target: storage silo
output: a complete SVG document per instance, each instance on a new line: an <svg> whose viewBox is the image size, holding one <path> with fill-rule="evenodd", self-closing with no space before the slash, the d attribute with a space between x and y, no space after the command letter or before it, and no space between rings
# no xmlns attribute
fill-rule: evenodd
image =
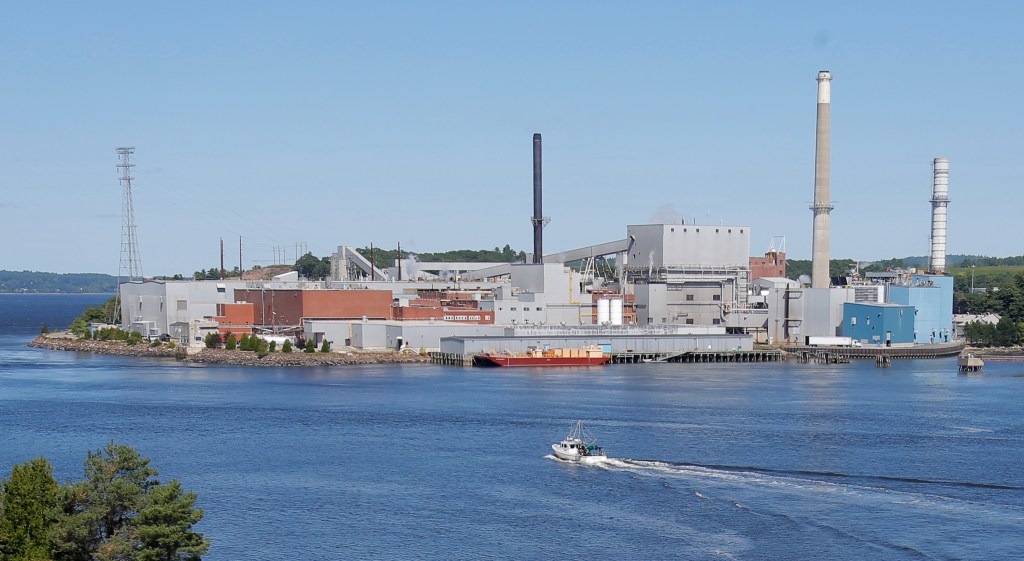
<svg viewBox="0 0 1024 561"><path fill-rule="evenodd" d="M619 298L610 299L610 319L611 325L623 325L623 299Z"/></svg>
<svg viewBox="0 0 1024 561"><path fill-rule="evenodd" d="M602 325L608 325L610 322L610 300L606 298L601 298L597 300L597 324Z"/></svg>

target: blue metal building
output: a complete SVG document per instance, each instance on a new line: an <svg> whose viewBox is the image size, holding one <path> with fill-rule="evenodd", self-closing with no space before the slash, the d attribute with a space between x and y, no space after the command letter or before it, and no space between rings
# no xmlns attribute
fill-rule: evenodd
<svg viewBox="0 0 1024 561"><path fill-rule="evenodd" d="M935 343L949 341L953 336L952 312L953 296L953 277L936 275L913 275L910 286L891 285L888 290L888 303L913 306L916 310L915 326L916 330L914 341L918 343Z"/></svg>
<svg viewBox="0 0 1024 561"><path fill-rule="evenodd" d="M915 311L914 307L907 305L871 303L845 303L843 309L842 335L847 337L851 337L867 345L905 344L914 342Z"/></svg>

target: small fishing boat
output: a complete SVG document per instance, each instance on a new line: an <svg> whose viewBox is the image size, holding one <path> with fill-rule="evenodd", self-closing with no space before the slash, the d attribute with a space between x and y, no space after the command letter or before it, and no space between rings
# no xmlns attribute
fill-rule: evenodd
<svg viewBox="0 0 1024 561"><path fill-rule="evenodd" d="M552 445L553 455L562 460L590 464L598 463L606 460L605 450L596 444L596 438L588 431L581 420L575 423L566 437L558 443Z"/></svg>

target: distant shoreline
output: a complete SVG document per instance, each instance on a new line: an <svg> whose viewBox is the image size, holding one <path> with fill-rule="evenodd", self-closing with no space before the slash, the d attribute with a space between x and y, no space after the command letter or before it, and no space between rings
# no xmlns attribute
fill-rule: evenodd
<svg viewBox="0 0 1024 561"><path fill-rule="evenodd" d="M256 353L246 351L204 348L190 353L180 347L170 348L163 344L154 348L145 343L129 345L122 341L104 341L82 340L69 336L64 332L38 336L29 343L29 347L51 350L71 351L116 356L171 359L189 363L257 367L319 367L385 364L425 364L430 362L430 357L416 354L402 354L391 352L357 352L349 353L331 352L327 353L281 352L268 353L261 357Z"/></svg>
<svg viewBox="0 0 1024 561"><path fill-rule="evenodd" d="M32 292L10 291L0 291L0 295L79 295L100 295L115 296L117 292Z"/></svg>

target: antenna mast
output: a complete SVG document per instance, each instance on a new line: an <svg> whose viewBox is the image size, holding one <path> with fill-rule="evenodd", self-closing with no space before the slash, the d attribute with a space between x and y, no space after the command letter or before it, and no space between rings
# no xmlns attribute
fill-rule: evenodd
<svg viewBox="0 0 1024 561"><path fill-rule="evenodd" d="M120 156L120 163L116 166L119 170L119 181L123 190L121 246L118 285L122 282L143 281L143 274L137 240L132 198L132 177L130 171L136 165L129 161L134 151L134 147L120 147L115 150Z"/></svg>

